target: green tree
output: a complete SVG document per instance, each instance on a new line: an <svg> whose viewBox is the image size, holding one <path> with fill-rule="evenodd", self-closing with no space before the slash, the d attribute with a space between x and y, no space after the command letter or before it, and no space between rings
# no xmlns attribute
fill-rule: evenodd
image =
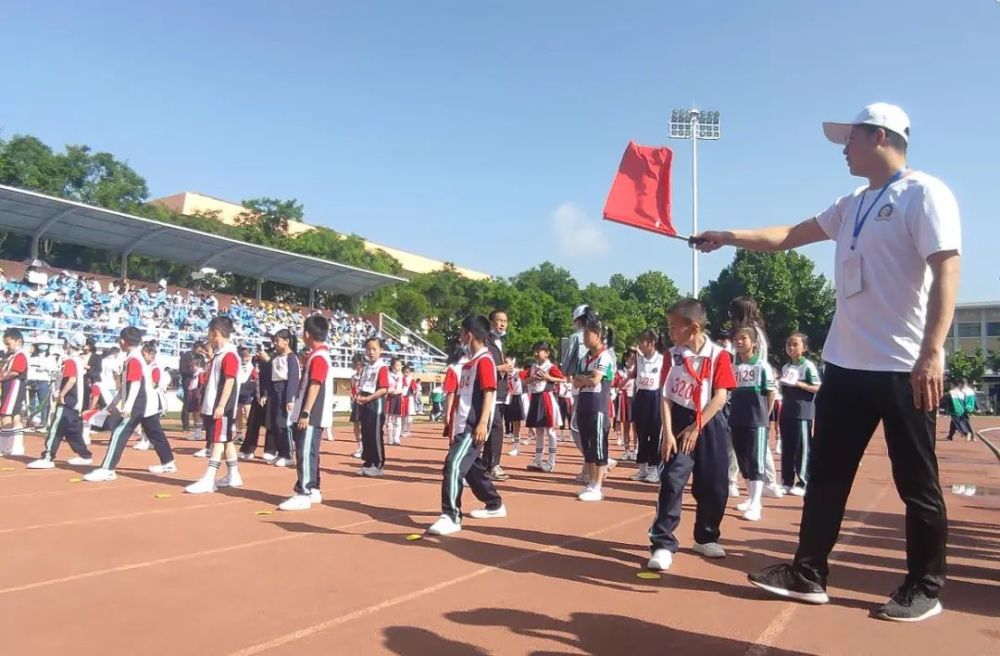
<svg viewBox="0 0 1000 656"><path fill-rule="evenodd" d="M808 258L796 252L763 253L738 250L732 263L722 270L717 278L709 283L701 294L713 331L729 327L728 304L736 297L746 295L755 299L767 325L767 333L772 344L779 345L793 332L802 332L808 335L814 350L820 350L828 332L835 305L834 291L825 276L814 274L814 263Z"/></svg>
<svg viewBox="0 0 1000 656"><path fill-rule="evenodd" d="M1000 373L1000 352L991 350L986 353L986 362L987 368L995 374Z"/></svg>
<svg viewBox="0 0 1000 656"><path fill-rule="evenodd" d="M283 246L287 236L289 221L302 221L304 210L302 204L295 200L283 200L265 197L245 200L241 203L246 210L240 213L235 220L238 225L245 228L246 239L277 246Z"/></svg>
<svg viewBox="0 0 1000 656"><path fill-rule="evenodd" d="M957 351L949 355L946 359L946 368L949 378L957 380L965 380L974 385L981 384L987 368L987 357L983 352L981 348L977 348L973 354L968 354L962 351Z"/></svg>

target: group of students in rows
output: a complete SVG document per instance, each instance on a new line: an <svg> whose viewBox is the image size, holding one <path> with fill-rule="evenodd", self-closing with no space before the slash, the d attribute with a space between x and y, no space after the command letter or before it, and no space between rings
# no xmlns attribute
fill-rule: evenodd
<svg viewBox="0 0 1000 656"><path fill-rule="evenodd" d="M450 366L444 389L472 395L447 430L452 442L445 468L442 515L429 531L443 536L461 529L460 496L462 479L486 506L470 517L506 516L506 511L482 462L472 456L480 449L496 395L506 393L514 431L518 437L518 408L525 409L525 425L535 433L535 457L527 469L546 472L555 469L556 429L561 422L557 386L569 383L576 392L569 424L586 463L579 479L586 484L577 496L581 501L601 501L609 461L609 436L616 411L621 424L630 423L638 467L634 479L659 483L657 514L650 532L652 555L647 566L660 571L669 568L678 544L674 532L679 522L682 490L693 475L696 506L695 551L709 557L723 557L719 528L732 487L731 464L747 480L748 498L738 505L746 520L759 521L765 488L775 497L788 492L801 496L808 481L808 456L814 397L821 383L817 366L807 358L808 338L799 332L790 336L785 344L788 361L778 376L769 363L764 323L754 300L742 297L730 305L731 346L715 343L707 336L705 308L695 299L684 299L667 309L668 335L673 347L663 349L661 337L649 329L639 335L636 348L619 371L601 320L591 308L582 306L573 313L577 333L568 349L580 348L580 355L561 368L551 361L551 347L543 341L535 345L535 361L521 373L515 367L506 391L498 389L497 363L486 356L475 327L486 323L483 317L467 317L462 333L465 357ZM780 487L777 483L768 440L772 418L779 423L783 456ZM628 396L627 380L632 382L631 402L613 402L612 390L617 388ZM524 404L516 398L519 382L529 398ZM775 410L779 388L786 402Z"/></svg>

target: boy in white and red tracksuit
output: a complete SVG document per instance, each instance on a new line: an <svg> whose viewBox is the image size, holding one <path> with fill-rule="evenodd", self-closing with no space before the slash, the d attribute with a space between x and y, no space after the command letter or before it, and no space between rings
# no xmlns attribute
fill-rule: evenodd
<svg viewBox="0 0 1000 656"><path fill-rule="evenodd" d="M116 479L115 469L130 436L141 426L145 435L157 453L160 463L149 467L149 471L156 474L173 473L177 471L172 450L160 424L160 402L152 378L152 370L141 353L141 331L134 327L126 327L120 333L119 344L125 356L122 372L122 379L115 402L109 407L111 436L107 452L101 466L85 475L84 480L91 482L112 481Z"/></svg>
<svg viewBox="0 0 1000 656"><path fill-rule="evenodd" d="M668 309L669 335L674 345L664 356L664 366L669 368L662 391L663 444L660 451L664 459L655 519L649 531L652 555L647 564L648 569L668 570L679 544L674 534L680 522L683 489L693 475L692 493L696 502L693 551L710 558L725 557L725 550L719 545L720 527L728 498L729 430L723 410L730 390L736 387L731 355L709 339L703 329L707 319L703 305L695 299L682 299Z"/></svg>
<svg viewBox="0 0 1000 656"><path fill-rule="evenodd" d="M0 432L0 454L19 456L24 455L24 431L21 416L26 394L26 387L29 364L27 351L24 346L22 333L17 328L8 328L3 335L3 340L8 352L0 378Z"/></svg>
<svg viewBox="0 0 1000 656"><path fill-rule="evenodd" d="M462 527L461 495L464 481L476 497L485 504L485 508L470 511L470 516L477 519L502 518L507 514L503 501L490 478L482 458L483 447L492 426L498 380L496 364L486 344L490 334L490 323L483 315L470 315L463 320L460 338L469 358L462 366L458 390L452 405L449 423L451 428L450 445L443 472L442 491L442 516L427 530L430 534L443 536L458 532Z"/></svg>
<svg viewBox="0 0 1000 656"><path fill-rule="evenodd" d="M298 477L294 487L294 495L279 505L278 509L287 511L304 510L321 502L319 458L323 432L333 425L333 371L328 344L329 324L325 318L319 315L307 317L303 325L303 341L310 351L306 359L293 410L294 423L292 430Z"/></svg>
<svg viewBox="0 0 1000 656"><path fill-rule="evenodd" d="M77 456L69 460L68 464L77 466L92 464L92 454L83 440L82 433L83 427L80 416L83 400L85 366L80 356L80 351L85 343L85 338L81 333L68 336L64 346L64 355L59 386L55 391L56 397L56 406L54 415L51 420L45 443L45 449L41 458L28 464L28 469L50 469L55 466L54 462L61 441L65 438Z"/></svg>

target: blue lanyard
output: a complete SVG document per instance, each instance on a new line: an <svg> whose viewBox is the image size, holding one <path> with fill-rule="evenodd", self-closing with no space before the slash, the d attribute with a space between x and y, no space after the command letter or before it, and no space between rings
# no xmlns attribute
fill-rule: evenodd
<svg viewBox="0 0 1000 656"><path fill-rule="evenodd" d="M872 209L878 202L888 187L902 177L907 169L899 169L880 190L873 202L862 216L861 211L863 206L867 189L863 192L859 202L854 223L854 227L852 235L851 251L855 250L859 236Z"/></svg>

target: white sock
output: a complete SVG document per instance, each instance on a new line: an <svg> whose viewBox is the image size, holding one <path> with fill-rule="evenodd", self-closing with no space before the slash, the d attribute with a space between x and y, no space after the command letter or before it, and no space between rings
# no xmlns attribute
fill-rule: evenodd
<svg viewBox="0 0 1000 656"><path fill-rule="evenodd" d="M764 481L749 481L748 486L749 494L748 498L752 507L761 507L761 499L764 486Z"/></svg>

